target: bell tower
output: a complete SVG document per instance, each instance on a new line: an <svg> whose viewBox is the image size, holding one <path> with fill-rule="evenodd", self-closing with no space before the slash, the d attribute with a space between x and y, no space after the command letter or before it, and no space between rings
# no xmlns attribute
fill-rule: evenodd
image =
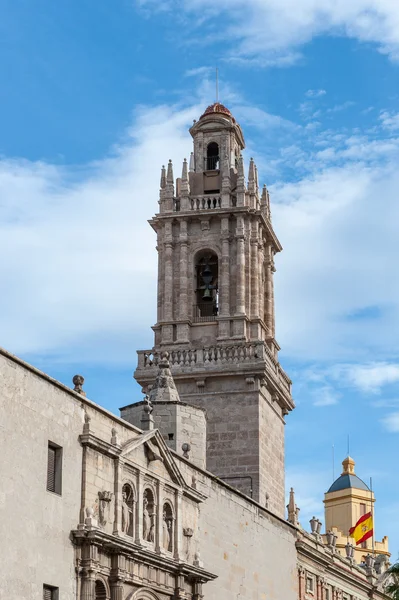
<svg viewBox="0 0 399 600"><path fill-rule="evenodd" d="M282 248L272 228L269 195L265 185L259 193L257 167L251 158L246 182L242 153L245 143L241 128L229 110L219 102L208 107L189 130L195 145L188 164L184 158L181 176L175 183L171 161L161 172L159 212L150 222L157 235L158 270L157 322L153 328L155 336L153 349L138 352L138 366L134 377L146 390L155 379L161 352L168 352L170 366L181 401L205 409L207 420L207 469L280 515L284 517L284 417L294 406L291 394L291 381L279 365L275 326L273 280L275 256Z"/></svg>

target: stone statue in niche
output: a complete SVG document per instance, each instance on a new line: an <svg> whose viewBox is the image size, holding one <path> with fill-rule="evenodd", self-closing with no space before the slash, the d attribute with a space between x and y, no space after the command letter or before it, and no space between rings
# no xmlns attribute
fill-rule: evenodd
<svg viewBox="0 0 399 600"><path fill-rule="evenodd" d="M162 535L162 542L164 550L168 551L170 546L170 535L171 523L170 519L167 518L167 515L165 511L163 513Z"/></svg>
<svg viewBox="0 0 399 600"><path fill-rule="evenodd" d="M127 490L124 490L122 496L122 532L126 534L129 534L130 526L131 524L132 512L129 506L128 501L128 495L126 491Z"/></svg>
<svg viewBox="0 0 399 600"><path fill-rule="evenodd" d="M155 541L155 525L154 520L155 514L153 514L152 517L152 521L148 536L148 541L154 543Z"/></svg>
<svg viewBox="0 0 399 600"><path fill-rule="evenodd" d="M99 518L99 523L103 528L107 523L109 521L110 505L112 498L112 493L109 491L98 491L99 501L99 506L98 510Z"/></svg>
<svg viewBox="0 0 399 600"><path fill-rule="evenodd" d="M148 540L152 524L151 525L151 520L148 509L148 502L147 498L144 497L143 504L143 538L144 540Z"/></svg>

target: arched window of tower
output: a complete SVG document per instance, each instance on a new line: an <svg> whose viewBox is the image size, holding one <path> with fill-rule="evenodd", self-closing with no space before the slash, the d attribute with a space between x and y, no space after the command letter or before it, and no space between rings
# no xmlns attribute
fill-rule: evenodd
<svg viewBox="0 0 399 600"><path fill-rule="evenodd" d="M207 152L205 170L219 170L219 145L215 142L210 142L207 147Z"/></svg>
<svg viewBox="0 0 399 600"><path fill-rule="evenodd" d="M213 251L205 251L197 254L195 264L196 280L194 314L194 321L198 322L211 321L215 320L218 314L219 310L218 277L218 257Z"/></svg>

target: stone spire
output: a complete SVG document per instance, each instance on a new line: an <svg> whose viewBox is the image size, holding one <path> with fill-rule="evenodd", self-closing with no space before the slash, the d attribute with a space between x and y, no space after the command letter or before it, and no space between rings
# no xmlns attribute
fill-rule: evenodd
<svg viewBox="0 0 399 600"><path fill-rule="evenodd" d="M164 165L163 165L161 170L160 187L162 189L164 189L166 186L166 170Z"/></svg>
<svg viewBox="0 0 399 600"><path fill-rule="evenodd" d="M288 522L296 526L299 526L299 520L298 518L300 509L296 506L294 492L294 488L290 488L289 502L287 506L288 514Z"/></svg>
<svg viewBox="0 0 399 600"><path fill-rule="evenodd" d="M255 194L256 190L256 175L255 168L256 170L255 164L253 158L251 158L250 161L248 175L248 190L250 194Z"/></svg>
<svg viewBox="0 0 399 600"><path fill-rule="evenodd" d="M188 204L190 192L190 189L188 175L188 166L187 161L188 160L184 159L182 168L182 172L180 188L181 200L183 210L188 208Z"/></svg>
<svg viewBox="0 0 399 600"><path fill-rule="evenodd" d="M174 181L173 168L172 160L170 159L168 163L167 176L167 184L172 186L174 185Z"/></svg>
<svg viewBox="0 0 399 600"><path fill-rule="evenodd" d="M270 200L269 193L267 189L266 185L263 186L261 201L261 209L265 216L269 221L271 221Z"/></svg>
<svg viewBox="0 0 399 600"><path fill-rule="evenodd" d="M156 377L155 382L149 394L149 401L151 404L159 402L177 402L181 401L170 370L169 357L169 352L162 352L158 366L158 373Z"/></svg>
<svg viewBox="0 0 399 600"><path fill-rule="evenodd" d="M237 206L244 206L245 202L245 191L246 193L245 184L244 163L242 154L241 153L238 159L237 170Z"/></svg>

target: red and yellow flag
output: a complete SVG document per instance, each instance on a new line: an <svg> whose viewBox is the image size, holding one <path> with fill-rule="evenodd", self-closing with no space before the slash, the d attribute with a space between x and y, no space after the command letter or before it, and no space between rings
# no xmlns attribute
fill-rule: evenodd
<svg viewBox="0 0 399 600"><path fill-rule="evenodd" d="M360 544L368 539L373 536L373 519L372 512L369 512L364 515L360 517L355 526L349 530L349 535L355 539L356 545Z"/></svg>

